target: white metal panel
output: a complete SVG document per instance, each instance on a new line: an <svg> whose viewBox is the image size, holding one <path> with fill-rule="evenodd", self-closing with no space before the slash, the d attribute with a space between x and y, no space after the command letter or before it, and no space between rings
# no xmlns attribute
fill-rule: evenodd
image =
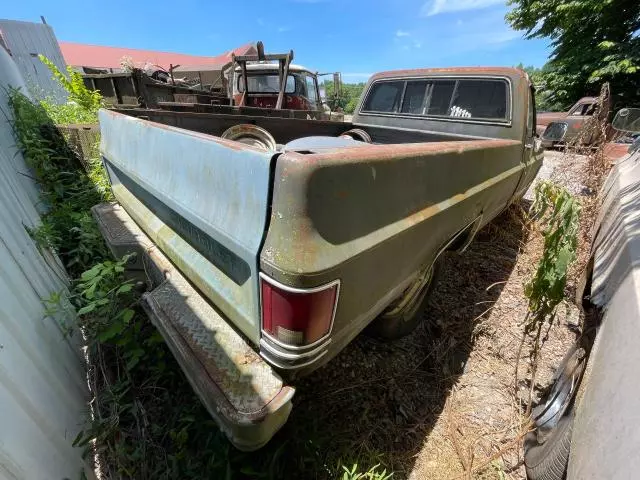
<svg viewBox="0 0 640 480"><path fill-rule="evenodd" d="M67 98L67 94L56 81L52 79L51 71L39 60L38 55L42 54L54 63L61 71L65 71L66 65L60 48L52 28L46 24L35 23L0 19L0 34L4 43L15 63L18 67L29 90L37 99L50 98L60 103L64 103Z"/></svg>
<svg viewBox="0 0 640 480"><path fill-rule="evenodd" d="M87 392L81 354L74 339L65 337L60 321L73 322L72 318L53 318L46 316L42 299L66 288L66 277L58 259L49 253L39 251L26 230L39 224L37 191L29 177L29 170L21 155L17 154L9 122L10 114L5 91L8 84L16 85L22 82L11 57L0 47L0 107L4 113L0 122L0 479L49 479L78 478L85 465L79 449L73 448L71 444L86 417L87 409Z"/></svg>

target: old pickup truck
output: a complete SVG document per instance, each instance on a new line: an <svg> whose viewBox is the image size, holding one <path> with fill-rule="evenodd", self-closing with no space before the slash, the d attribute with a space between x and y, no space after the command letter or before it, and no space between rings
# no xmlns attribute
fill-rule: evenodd
<svg viewBox="0 0 640 480"><path fill-rule="evenodd" d="M409 333L421 320L439 256L446 250L464 250L477 231L525 193L542 163L542 149L536 135L534 91L525 72L513 68L415 69L380 73L369 79L351 123L267 117L148 110L100 111L101 152L118 204L100 204L93 211L105 238L116 256L137 252L129 272L146 277L149 287L141 302L167 342L203 402L234 445L247 451L261 447L283 425L290 413L294 379L325 364L368 326L376 335L392 339Z"/></svg>
<svg viewBox="0 0 640 480"><path fill-rule="evenodd" d="M578 141L583 145L591 145L600 139L601 133L598 129L591 132L586 132L582 133L582 138L578 138L581 134L583 128L591 122L595 113L599 119L607 120L609 116L611 107L610 97L607 97L603 103L603 111L598 111L598 97L584 97L579 100L566 112L547 112L538 114L536 130L543 142L543 146L547 147L551 147L561 143L569 143L573 141ZM561 139L553 141L545 141L545 133L548 127L559 122L567 125Z"/></svg>

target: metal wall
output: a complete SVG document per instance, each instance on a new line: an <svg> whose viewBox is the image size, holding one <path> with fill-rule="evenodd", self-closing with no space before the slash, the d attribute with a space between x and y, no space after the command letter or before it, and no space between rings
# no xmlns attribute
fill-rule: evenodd
<svg viewBox="0 0 640 480"><path fill-rule="evenodd" d="M42 54L54 63L63 73L66 68L66 64L52 28L46 24L7 20L0 19L0 47L3 43L10 54L22 75L27 87L32 95L39 99L49 98L59 103L64 103L68 95L52 77L50 70L39 60L38 54Z"/></svg>
<svg viewBox="0 0 640 480"><path fill-rule="evenodd" d="M81 354L74 340L64 336L59 320L46 315L42 300L66 287L66 278L58 259L49 253L40 252L26 231L37 226L40 220L37 210L37 191L29 177L29 171L22 157L16 151L9 121L10 114L5 89L8 84L17 86L23 83L18 69L4 49L0 48L0 172L0 479L77 479L84 466L80 450L70 446L87 412L87 391Z"/></svg>

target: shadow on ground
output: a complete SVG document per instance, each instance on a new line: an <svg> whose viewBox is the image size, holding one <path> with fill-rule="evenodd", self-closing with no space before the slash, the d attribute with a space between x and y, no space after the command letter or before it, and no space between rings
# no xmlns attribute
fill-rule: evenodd
<svg viewBox="0 0 640 480"><path fill-rule="evenodd" d="M498 298L515 264L519 249L525 234L519 207L512 207L477 234L476 239L464 254L448 254L430 301L431 307L424 321L414 333L394 343L383 343L362 335L326 366L298 383L293 412L287 424L264 450L252 454L249 462L259 468L264 478L330 478L336 476L340 462L351 464L356 462L366 469L378 463L395 473L394 479L406 478L413 468L414 459L441 413L451 389L464 369L476 336L482 333L479 318ZM244 453L236 459L242 463L249 460Z"/></svg>

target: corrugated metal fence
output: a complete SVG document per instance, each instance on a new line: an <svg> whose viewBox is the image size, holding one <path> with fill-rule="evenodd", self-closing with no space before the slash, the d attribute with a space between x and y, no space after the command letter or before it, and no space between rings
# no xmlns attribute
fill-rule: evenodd
<svg viewBox="0 0 640 480"><path fill-rule="evenodd" d="M18 21L0 19L0 38L8 50L20 72L30 93L37 98L43 98L47 97L59 103L64 103L67 98L67 94L57 82L53 80L49 69L39 60L38 55L42 54L54 63L61 71L65 71L66 65L62 53L52 28L49 25Z"/></svg>
<svg viewBox="0 0 640 480"><path fill-rule="evenodd" d="M5 50L0 48L0 125L0 479L77 479L84 466L80 450L71 446L87 411L87 392L81 353L72 340L64 336L59 321L46 315L42 299L66 288L66 278L58 259L48 253L41 253L28 234L27 229L37 226L40 221L37 209L37 190L29 178L29 172L21 156L16 154L10 125L6 118L9 114L5 88L9 84L15 86L23 84L19 71Z"/></svg>

